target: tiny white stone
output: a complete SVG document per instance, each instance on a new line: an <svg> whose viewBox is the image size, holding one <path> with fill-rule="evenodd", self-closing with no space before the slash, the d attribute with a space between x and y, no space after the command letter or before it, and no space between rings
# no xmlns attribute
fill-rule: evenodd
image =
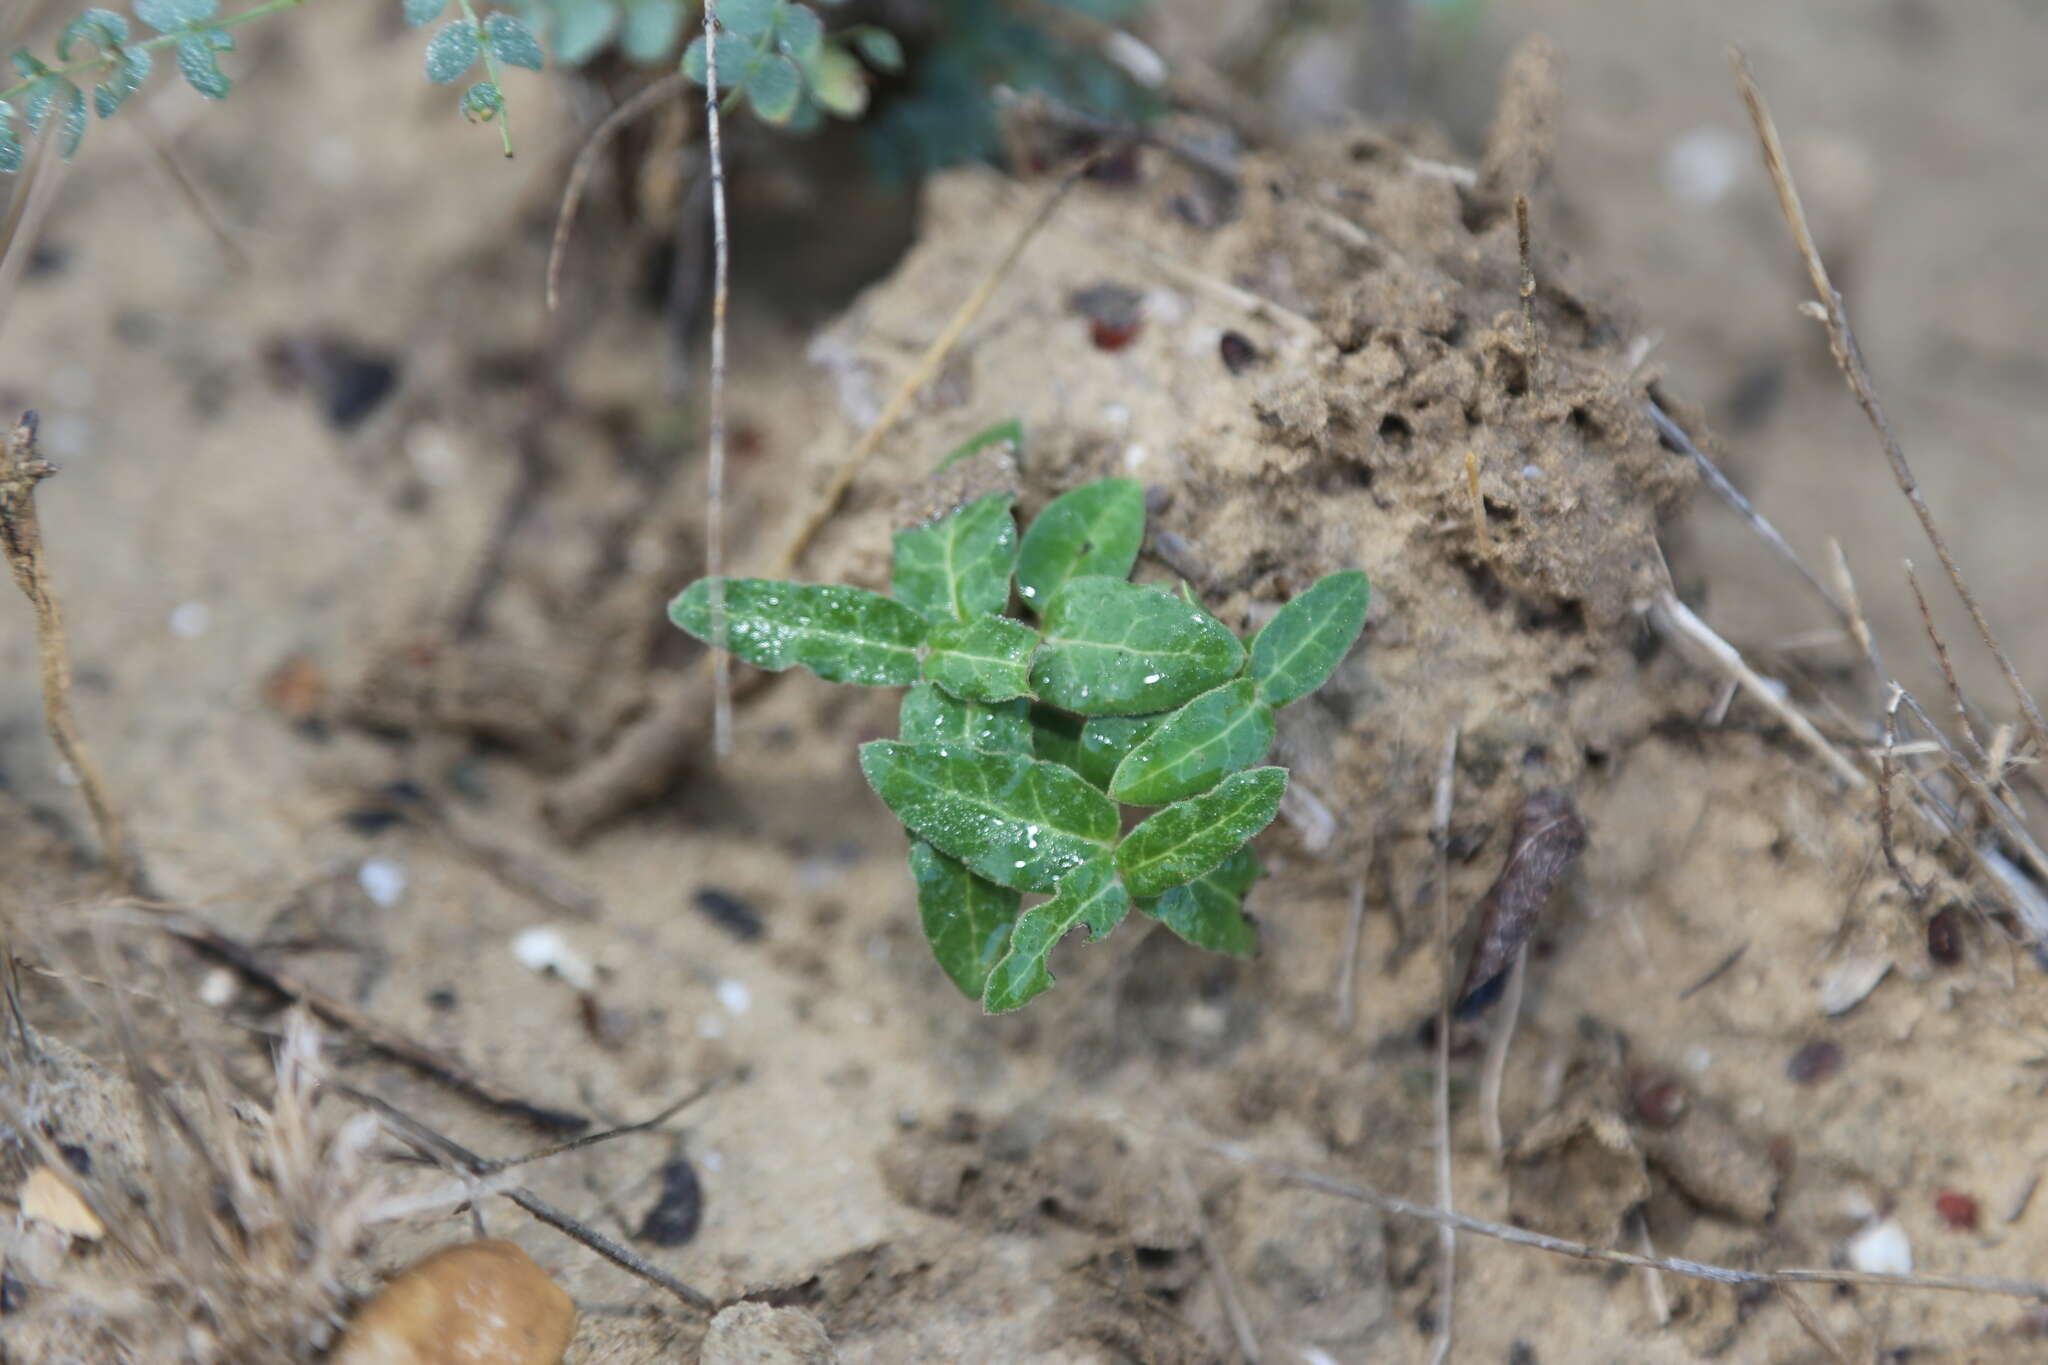
<svg viewBox="0 0 2048 1365"><path fill-rule="evenodd" d="M1722 199L1734 185L1746 154L1744 141L1723 127L1709 126L1694 129L1678 138L1665 154L1663 171L1667 191L1682 202L1698 205L1710 205Z"/></svg>
<svg viewBox="0 0 2048 1365"><path fill-rule="evenodd" d="M1910 1274L1914 1268L1909 1238L1897 1219L1886 1218L1869 1225L1852 1237L1847 1246L1847 1256L1852 1267L1860 1272L1873 1273Z"/></svg>
<svg viewBox="0 0 2048 1365"><path fill-rule="evenodd" d="M704 1170L715 1173L722 1168L722 1153L714 1149L702 1152L698 1158L698 1163Z"/></svg>
<svg viewBox="0 0 2048 1365"><path fill-rule="evenodd" d="M169 628L178 638L191 639L204 634L210 625L210 608L205 602L187 601L175 607L169 617Z"/></svg>
<svg viewBox="0 0 2048 1365"><path fill-rule="evenodd" d="M1131 419L1130 409L1124 403L1112 401L1105 404L1102 410L1102 417L1105 424L1119 430L1128 426Z"/></svg>
<svg viewBox="0 0 2048 1365"><path fill-rule="evenodd" d="M1301 1348L1301 1354L1305 1365L1339 1365L1335 1358L1319 1347L1307 1346Z"/></svg>
<svg viewBox="0 0 2048 1365"><path fill-rule="evenodd" d="M560 931L550 926L537 926L523 931L515 939L512 946L514 955L524 966L538 973L551 973L578 990L587 991L596 985L596 972L591 963L571 946Z"/></svg>
<svg viewBox="0 0 2048 1365"><path fill-rule="evenodd" d="M1703 1073L1712 1065L1713 1057L1712 1051L1703 1045L1694 1047L1686 1053L1686 1062L1690 1069L1696 1073Z"/></svg>
<svg viewBox="0 0 2048 1365"><path fill-rule="evenodd" d="M1149 89L1158 89L1164 86L1170 74L1165 60L1149 46L1124 30L1115 30L1104 37L1101 44L1102 56L1121 68L1138 84Z"/></svg>
<svg viewBox="0 0 2048 1365"><path fill-rule="evenodd" d="M1134 472L1144 464L1149 457L1149 448L1141 443L1133 443L1126 448L1123 454L1123 461L1127 472Z"/></svg>
<svg viewBox="0 0 2048 1365"><path fill-rule="evenodd" d="M1836 964L1825 974L1818 991L1818 1003L1821 1013L1828 1016L1841 1015L1853 1009L1865 999L1891 970L1892 962L1888 957L1870 956L1849 958Z"/></svg>
<svg viewBox="0 0 2048 1365"><path fill-rule="evenodd" d="M218 1009L223 1008L230 1004L237 994L237 979L234 973L225 967L216 967L208 972L202 979L197 992L199 1000L208 1007Z"/></svg>
<svg viewBox="0 0 2048 1365"><path fill-rule="evenodd" d="M720 1003L727 1011L736 1016L747 1013L751 1005L751 992L747 985L739 980L727 978L719 981L715 989L715 993Z"/></svg>
<svg viewBox="0 0 2048 1365"><path fill-rule="evenodd" d="M67 761L59 759L54 766L54 775L59 784L68 787L76 787L80 785L80 780L77 770Z"/></svg>
<svg viewBox="0 0 2048 1365"><path fill-rule="evenodd" d="M364 892L378 906L388 908L396 904L405 891L408 878L404 867L396 862L385 858L373 858L363 861L358 870L358 882Z"/></svg>
<svg viewBox="0 0 2048 1365"><path fill-rule="evenodd" d="M1188 300L1177 291L1163 287L1157 287L1147 291L1143 299L1143 311L1145 316L1164 325L1174 325L1184 320L1188 311Z"/></svg>

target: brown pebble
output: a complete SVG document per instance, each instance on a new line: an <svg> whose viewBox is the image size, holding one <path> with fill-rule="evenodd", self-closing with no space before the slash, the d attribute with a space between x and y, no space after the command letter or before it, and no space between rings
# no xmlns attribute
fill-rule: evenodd
<svg viewBox="0 0 2048 1365"><path fill-rule="evenodd" d="M264 679L262 691L265 702L276 712L291 722L302 724L318 718L327 708L328 688L324 673L314 661L302 655L292 655L283 660Z"/></svg>
<svg viewBox="0 0 2048 1365"><path fill-rule="evenodd" d="M1948 966L1960 963L1962 956L1960 926L1954 908L1944 908L1930 918L1927 925L1927 947L1930 958L1939 965Z"/></svg>
<svg viewBox="0 0 2048 1365"><path fill-rule="evenodd" d="M1655 1128L1669 1128L1684 1112L1687 1099L1686 1093L1680 1083L1666 1073L1651 1071L1637 1072L1632 1079L1631 1096L1634 1113L1639 1122Z"/></svg>
<svg viewBox="0 0 2048 1365"><path fill-rule="evenodd" d="M1231 375L1239 375L1258 362L1261 356L1251 341L1239 332L1233 330L1222 333L1219 344L1220 358Z"/></svg>
<svg viewBox="0 0 2048 1365"><path fill-rule="evenodd" d="M471 1365L476 1361L496 1365L558 1365L574 1333L577 1314L570 1297L517 1245L504 1240L481 1240L447 1247L424 1258L394 1278L359 1310L330 1359L332 1365Z"/></svg>
<svg viewBox="0 0 2048 1365"><path fill-rule="evenodd" d="M1786 1074L1793 1081L1802 1084L1815 1084L1830 1078L1840 1070L1843 1062L1843 1052L1837 1044L1826 1040L1818 1040L1804 1045L1796 1051L1787 1063Z"/></svg>
<svg viewBox="0 0 2048 1365"><path fill-rule="evenodd" d="M1943 1190L1935 1196L1935 1205L1938 1213L1951 1228L1961 1231L1975 1231L1979 1221L1979 1205L1975 1198L1955 1190Z"/></svg>

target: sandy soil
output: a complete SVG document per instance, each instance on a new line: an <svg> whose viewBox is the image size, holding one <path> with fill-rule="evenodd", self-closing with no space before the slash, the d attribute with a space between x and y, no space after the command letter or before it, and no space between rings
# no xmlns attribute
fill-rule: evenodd
<svg viewBox="0 0 2048 1365"><path fill-rule="evenodd" d="M411 39L363 12L315 11L251 50L236 115L167 88L149 105L249 259L230 259L122 128L95 129L8 317L0 403L41 408L56 478L41 497L77 651L80 710L160 885L334 994L548 1103L615 1120L646 1114L705 1077L734 1077L668 1127L535 1167L533 1188L628 1239L679 1152L704 1184L703 1225L685 1246L641 1251L717 1298L749 1293L815 1313L846 1361L1203 1361L1235 1358L1203 1227L1269 1360L1424 1360L1439 1313L1435 1231L1188 1155L1200 1219L1173 1181L1174 1139L1192 1130L1421 1201L1434 1197L1429 1026L1441 981L1427 805L1445 732L1461 731L1447 890L1461 921L1500 869L1513 816L1530 789L1569 787L1593 837L1539 936L1501 1107L1511 1158L1488 1153L1476 1087L1490 1019L1453 1034L1454 1174L1461 1209L1597 1241L1744 1267L1831 1263L1872 1219L1896 1217L1923 1271L2029 1275L2048 1249L2038 1208L2007 1216L2047 1156L2030 1122L2042 1025L2038 971L1975 913L1990 900L1908 832L1904 856L1934 897L1915 907L1884 869L1871 810L1745 701L1712 726L1718 681L1647 632L1636 610L1664 572L1746 648L1821 624L1777 571L1712 513L1675 523L1692 483L1639 413L1645 382L1705 407L1736 471L1808 552L1845 535L1877 627L1917 683L1911 604L1887 576L1908 524L1811 333L1753 161L1717 207L1681 204L1659 180L1673 138L1704 122L1741 131L1719 46L1749 37L1785 128L1834 132L1882 173L1847 189L1853 307L1929 484L2031 677L2048 643L2026 620L2028 466L1995 460L2040 425L2023 211L2037 168L2013 112L2039 85L2040 22L2016 7L1965 25L1926 5L1639 19L1635 7L1523 7L1495 19L1433 79L1454 128L1480 129L1503 52L1527 28L1551 32L1569 59L1552 179L1538 195L1541 359L1528 354L1504 201L1408 169L1402 145L1356 129L1251 163L1235 219L1205 230L1174 209L1205 185L1159 154L1135 187L1084 188L994 299L942 381L864 472L804 573L877 585L892 518L952 441L1013 414L1031 433L1017 478L1027 507L1088 476L1131 471L1159 490L1148 575L1183 577L1235 622L1345 564L1374 576L1368 641L1281 743L1337 819L1326 843L1299 819L1267 837L1259 959L1233 964L1136 931L1060 956L1060 988L1021 1018L989 1021L955 995L917 941L897 831L860 781L853 746L892 725L895 698L780 680L741 708L737 758L573 847L547 832L539 801L688 666L656 610L695 568L695 409L665 403L661 321L638 302L652 237L601 194L570 277L570 316L549 329L538 293L550 211L575 124L556 85L512 87L523 155L509 166L415 79ZM970 172L929 187L917 247L820 334L743 296L735 341L735 557L756 564L989 261L1039 191ZM1459 1246L1458 1359L1552 1362L1823 1359L1781 1302L1722 1286L1610 1274L1467 1237ZM25 957L67 971L93 960L73 925L94 887L67 850L86 830L43 742L26 610L0 606L0 770L13 811L0 904ZM1854 1359L2025 1360L2040 1352L2008 1299L1814 1290L1808 1300ZM702 1323L498 1201L486 1229L519 1239L583 1306L577 1361L694 1359ZM250 988L220 1011L193 1003L207 966L126 938L111 960L184 1008L157 1065L180 1076L194 1047L259 1078L273 1000ZM545 1139L340 1040L340 1074L495 1156ZM402 780L590 895L582 916L513 888L388 794ZM1069 297L1106 281L1143 292L1149 320L1128 350L1096 350ZM357 427L336 429L337 339L396 364L396 388ZM111 1057L105 1002L31 975L30 1017ZM455 1215L383 1232L345 1272L349 1289L471 1227ZM548 924L597 967L591 998L516 961L514 938ZM1354 1018L1334 998L1351 886L1367 889ZM1930 962L1924 918L1952 905L1964 929L1961 965ZM1891 970L1852 1010L1824 1016L1825 991L1880 961ZM743 900L766 926L752 939L713 922L698 892ZM1840 1049L1840 1070L1800 1081L1787 1068L1814 1042ZM1473 533L1463 457L1478 455L1490 536ZM361 889L366 858L404 874L388 904ZM1420 132L1413 150L1476 164L1480 148ZM1943 1219L1940 1191L1981 1203L1974 1232ZM1242 375L1219 359L1226 329L1260 354ZM294 658L324 698L266 686ZM1631 371L1631 343L1661 330L1647 370ZM124 1143L77 1120L61 1142Z"/></svg>

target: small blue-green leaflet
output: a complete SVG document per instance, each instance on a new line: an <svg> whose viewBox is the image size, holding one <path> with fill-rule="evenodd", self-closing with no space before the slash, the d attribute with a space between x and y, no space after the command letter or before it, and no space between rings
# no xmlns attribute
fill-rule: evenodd
<svg viewBox="0 0 2048 1365"><path fill-rule="evenodd" d="M403 16L407 24L414 27L422 26L439 17L446 7L447 0L403 0Z"/></svg>
<svg viewBox="0 0 2048 1365"><path fill-rule="evenodd" d="M624 27L619 41L626 56L635 62L647 64L662 60L672 52L679 37L684 17L683 7L679 0L626 0Z"/></svg>
<svg viewBox="0 0 2048 1365"><path fill-rule="evenodd" d="M1041 613L1063 583L1083 575L1103 575L1120 579L1129 576L1142 545L1145 513L1143 486L1135 479L1113 478L1082 485L1055 499L1038 514L1021 543L1017 571L1020 594L1028 607Z"/></svg>
<svg viewBox="0 0 2048 1365"><path fill-rule="evenodd" d="M180 38L176 45L179 69L189 84L202 95L211 99L225 99L230 91L231 82L217 67L216 53L234 50L234 40L231 34L219 29L210 29L192 32Z"/></svg>
<svg viewBox="0 0 2048 1365"><path fill-rule="evenodd" d="M23 150L12 125L14 111L9 103L0 100L0 173L17 173L22 165Z"/></svg>
<svg viewBox="0 0 2048 1365"><path fill-rule="evenodd" d="M1043 701L1083 715L1138 715L1170 709L1236 676L1244 661L1244 648L1232 632L1206 612L1158 590L1107 577L1087 576L1067 580L1044 607L1044 640L1031 668L1032 691Z"/></svg>
<svg viewBox="0 0 2048 1365"><path fill-rule="evenodd" d="M1038 643L1038 633L1022 622L1005 617L985 616L968 621L941 621L930 626L924 669L926 679L957 697L970 701L995 702L1024 697L1029 690L1029 663Z"/></svg>
<svg viewBox="0 0 2048 1365"><path fill-rule="evenodd" d="M483 22L484 38L491 54L499 61L509 65L537 71L543 68L544 61L541 47L532 33L515 16L502 12L492 12Z"/></svg>
<svg viewBox="0 0 2048 1365"><path fill-rule="evenodd" d="M1115 805L1068 768L1018 755L959 748L948 744L873 741L861 747L861 767L871 786L908 829L990 881L1022 890L1047 891L1073 867L1106 854L1118 835L1119 821Z"/></svg>
<svg viewBox="0 0 2048 1365"><path fill-rule="evenodd" d="M1243 957L1254 956L1257 950L1257 931L1241 912L1242 896L1264 871L1248 846L1242 846L1211 871L1183 885L1170 888L1156 898L1135 901L1138 911L1157 920L1182 939L1196 947Z"/></svg>
<svg viewBox="0 0 2048 1365"><path fill-rule="evenodd" d="M465 74L478 58L480 47L475 25L466 18L457 18L442 27L429 42L424 58L425 72L429 81L438 84L452 83Z"/></svg>
<svg viewBox="0 0 2048 1365"><path fill-rule="evenodd" d="M749 70L761 54L756 45L728 31L719 34L717 51L718 83L721 91L728 90L741 83ZM705 85L707 76L706 43L701 35L692 40L685 50L681 63L681 70L687 79L698 85Z"/></svg>
<svg viewBox="0 0 2048 1365"><path fill-rule="evenodd" d="M773 28L787 0L719 0L716 17L719 25L725 32L746 39L762 38ZM724 54L722 50L720 56L722 66Z"/></svg>
<svg viewBox="0 0 2048 1365"><path fill-rule="evenodd" d="M699 579L669 604L671 621L705 643L719 643L712 614L713 585L723 581L725 621L724 645L736 658L774 672L802 664L828 681L877 686L903 686L919 680L918 652L928 628L924 619L902 604L872 592L849 586L794 583L759 579Z"/></svg>
<svg viewBox="0 0 2048 1365"><path fill-rule="evenodd" d="M136 17L161 33L168 33L203 23L213 18L218 9L218 0L135 0L132 7Z"/></svg>
<svg viewBox="0 0 2048 1365"><path fill-rule="evenodd" d="M942 970L967 997L981 999L991 970L1007 950L1010 932L1021 905L1021 892L994 884L969 872L964 865L921 840L912 840L909 861L925 935Z"/></svg>
<svg viewBox="0 0 2048 1365"><path fill-rule="evenodd" d="M988 1013L1003 1013L1020 1007L1055 984L1046 962L1050 951L1071 929L1086 925L1091 943L1099 940L1125 918L1132 902L1107 858L1098 858L1073 869L1062 879L1053 898L1025 913L1012 928L1009 950L989 975L983 1001Z"/></svg>
<svg viewBox="0 0 2048 1365"><path fill-rule="evenodd" d="M824 32L823 23L814 11L801 4L788 4L782 11L776 26L776 37L778 45L785 54L799 61L807 60L821 45Z"/></svg>
<svg viewBox="0 0 2048 1365"><path fill-rule="evenodd" d="M109 51L127 40L129 31L126 19L116 12L101 8L90 8L81 13L66 26L57 39L56 52L60 61L71 61L73 45L82 40L91 43L103 51Z"/></svg>
<svg viewBox="0 0 2048 1365"><path fill-rule="evenodd" d="M465 93L460 108L465 117L473 122L488 122L504 110L505 101L502 92L494 82L485 81L473 84Z"/></svg>
<svg viewBox="0 0 2048 1365"><path fill-rule="evenodd" d="M822 44L801 62L806 82L806 101L821 110L843 119L857 118L866 109L869 93L866 77L859 64L840 47L830 44Z"/></svg>
<svg viewBox="0 0 2048 1365"><path fill-rule="evenodd" d="M1276 709L1319 689L1345 657L1363 629L1369 606L1369 586L1365 573L1353 570L1329 574L1280 608L1252 642L1249 670L1263 701Z"/></svg>
<svg viewBox="0 0 2048 1365"><path fill-rule="evenodd" d="M848 35L863 60L879 71L895 73L902 69L904 59L901 45L895 34L877 26L867 25L851 30Z"/></svg>
<svg viewBox="0 0 2048 1365"><path fill-rule="evenodd" d="M1150 806L1164 805L1209 790L1226 775L1260 762L1271 747L1276 729L1272 708L1259 700L1252 680L1241 678L1198 696L1167 717L1122 758L1108 787L1109 795L1123 803Z"/></svg>
<svg viewBox="0 0 2048 1365"><path fill-rule="evenodd" d="M1115 864L1132 896L1149 899L1199 877L1221 864L1234 850L1265 828L1275 816L1288 782L1285 768L1263 767L1230 775L1209 792L1164 808L1134 828L1116 848Z"/></svg>
<svg viewBox="0 0 2048 1365"><path fill-rule="evenodd" d="M932 620L968 620L1003 611L1009 602L1011 576L1017 560L1017 532L1010 508L1015 498L1008 492L992 492L926 524L895 533L891 595Z"/></svg>
<svg viewBox="0 0 2048 1365"><path fill-rule="evenodd" d="M778 124L788 121L796 111L803 88L802 76L797 66L786 56L775 54L762 57L748 69L742 81L743 90L756 115L769 123Z"/></svg>

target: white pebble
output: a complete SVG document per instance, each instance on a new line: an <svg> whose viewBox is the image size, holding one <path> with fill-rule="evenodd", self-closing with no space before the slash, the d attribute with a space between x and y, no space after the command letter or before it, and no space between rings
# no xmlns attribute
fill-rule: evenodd
<svg viewBox="0 0 2048 1365"><path fill-rule="evenodd" d="M378 906L388 908L396 904L406 889L407 875L403 866L389 859L372 857L361 864L358 871L358 882L364 892Z"/></svg>
<svg viewBox="0 0 2048 1365"><path fill-rule="evenodd" d="M197 992L198 999L206 1006L216 1009L224 1008L233 1001L237 993L238 982L234 972L224 967L216 967L208 972L202 979Z"/></svg>
<svg viewBox="0 0 2048 1365"><path fill-rule="evenodd" d="M1834 1016L1843 1014L1853 1009L1865 999L1891 970L1892 962L1887 956L1850 957L1831 968L1821 982L1818 992L1818 1006L1823 1015Z"/></svg>
<svg viewBox="0 0 2048 1365"><path fill-rule="evenodd" d="M1143 312L1146 317L1163 325L1172 326L1184 320L1188 312L1188 303L1185 296L1176 291L1162 287L1148 290L1143 299Z"/></svg>
<svg viewBox="0 0 2048 1365"><path fill-rule="evenodd" d="M537 926L523 931L515 939L512 946L515 957L529 969L542 974L551 973L579 991L589 991L596 985L595 969L589 960L575 950L558 929L548 926Z"/></svg>
<svg viewBox="0 0 2048 1365"><path fill-rule="evenodd" d="M714 1149L701 1152L698 1157L698 1164L706 1171L716 1173L722 1166L722 1153Z"/></svg>
<svg viewBox="0 0 2048 1365"><path fill-rule="evenodd" d="M1868 1273L1910 1274L1913 1269L1913 1259L1909 1240L1904 1229L1895 1218L1886 1218L1867 1226L1850 1239L1846 1249L1849 1262L1854 1269Z"/></svg>
<svg viewBox="0 0 2048 1365"><path fill-rule="evenodd" d="M720 980L715 989L716 998L728 1012L736 1016L747 1014L751 1004L751 992L744 982L730 978Z"/></svg>
<svg viewBox="0 0 2048 1365"><path fill-rule="evenodd" d="M1104 37L1101 46L1102 56L1121 68L1138 84L1149 89L1158 89L1164 86L1170 74L1165 60L1152 48L1128 32L1116 29Z"/></svg>
<svg viewBox="0 0 2048 1365"><path fill-rule="evenodd" d="M1694 1047L1687 1052L1685 1060L1689 1068L1696 1073L1704 1073L1712 1064L1713 1054L1707 1047L1700 1045Z"/></svg>
<svg viewBox="0 0 2048 1365"><path fill-rule="evenodd" d="M210 607L203 602L189 601L180 604L173 609L169 617L169 628L174 635L184 639L192 639L204 634L210 625Z"/></svg>
<svg viewBox="0 0 2048 1365"><path fill-rule="evenodd" d="M1123 461L1127 472L1134 472L1140 468L1149 457L1149 449L1144 445L1137 442L1128 446L1123 453Z"/></svg>
<svg viewBox="0 0 2048 1365"><path fill-rule="evenodd" d="M1665 157L1663 171L1667 191L1682 202L1697 205L1710 205L1722 199L1734 185L1746 154L1745 142L1725 128L1710 126L1695 129L1683 135L1672 144Z"/></svg>

